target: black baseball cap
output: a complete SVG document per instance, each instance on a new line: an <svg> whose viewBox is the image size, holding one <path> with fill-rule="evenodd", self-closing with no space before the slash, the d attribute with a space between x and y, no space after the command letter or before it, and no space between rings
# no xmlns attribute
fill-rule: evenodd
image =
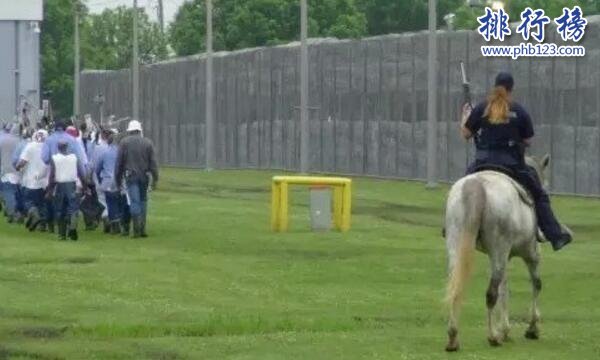
<svg viewBox="0 0 600 360"><path fill-rule="evenodd" d="M504 87L507 91L511 92L514 86L514 79L512 75L510 73L506 72L500 72L497 76L495 82L495 87L500 86Z"/></svg>
<svg viewBox="0 0 600 360"><path fill-rule="evenodd" d="M57 130L65 130L66 128L64 120L60 119L59 119L55 121L54 125L54 129Z"/></svg>

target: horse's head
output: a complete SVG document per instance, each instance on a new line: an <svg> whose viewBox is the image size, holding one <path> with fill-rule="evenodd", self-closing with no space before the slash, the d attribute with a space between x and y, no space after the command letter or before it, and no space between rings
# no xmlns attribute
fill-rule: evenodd
<svg viewBox="0 0 600 360"><path fill-rule="evenodd" d="M547 188L549 184L547 176L547 171L549 167L550 161L550 155L546 154L540 159L533 156L529 157L528 155L526 158L526 164L534 168L536 171L544 188Z"/></svg>

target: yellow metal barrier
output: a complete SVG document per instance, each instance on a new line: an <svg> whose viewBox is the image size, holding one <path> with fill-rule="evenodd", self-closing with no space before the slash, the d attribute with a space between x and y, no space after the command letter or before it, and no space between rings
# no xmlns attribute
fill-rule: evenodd
<svg viewBox="0 0 600 360"><path fill-rule="evenodd" d="M289 185L326 186L330 186L334 188L333 199L333 218L335 227L342 232L350 230L351 208L351 189L352 183L351 179L336 177L285 176L275 176L272 180L272 211L271 218L272 230L278 232L284 232L288 230L289 220L288 213L289 203Z"/></svg>

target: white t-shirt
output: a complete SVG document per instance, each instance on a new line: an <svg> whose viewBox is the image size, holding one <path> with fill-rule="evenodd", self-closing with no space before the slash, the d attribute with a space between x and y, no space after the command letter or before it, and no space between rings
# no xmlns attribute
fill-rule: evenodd
<svg viewBox="0 0 600 360"><path fill-rule="evenodd" d="M40 189L45 188L48 184L48 167L42 160L41 152L42 154L43 143L30 142L25 147L21 155L21 160L27 161L27 165L23 168L22 186L29 189Z"/></svg>
<svg viewBox="0 0 600 360"><path fill-rule="evenodd" d="M55 166L55 179L57 183L77 182L78 178L77 161L77 157L73 154L64 155L60 153L51 156Z"/></svg>

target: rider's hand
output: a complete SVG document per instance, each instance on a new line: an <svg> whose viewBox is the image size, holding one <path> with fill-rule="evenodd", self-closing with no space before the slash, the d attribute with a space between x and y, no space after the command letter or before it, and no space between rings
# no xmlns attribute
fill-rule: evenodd
<svg viewBox="0 0 600 360"><path fill-rule="evenodd" d="M463 106L462 111L461 124L463 127L466 123L472 111L472 107L471 104L467 103L466 102Z"/></svg>

